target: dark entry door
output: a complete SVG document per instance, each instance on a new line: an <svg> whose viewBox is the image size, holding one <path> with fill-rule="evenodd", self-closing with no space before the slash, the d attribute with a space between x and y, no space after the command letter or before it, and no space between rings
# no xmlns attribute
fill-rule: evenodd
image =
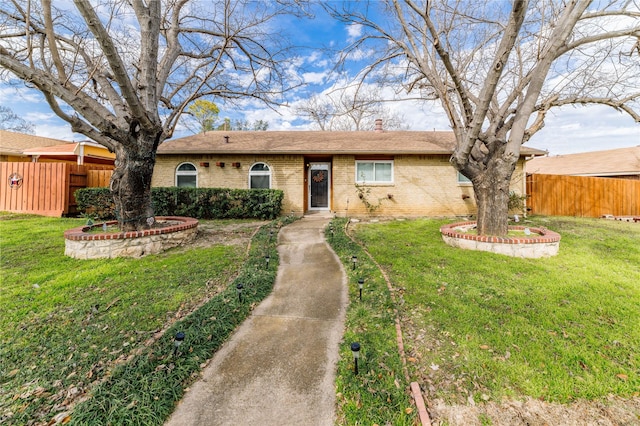
<svg viewBox="0 0 640 426"><path fill-rule="evenodd" d="M330 189L330 171L329 164L325 163L315 163L310 166L309 175L310 188L309 195L310 196L309 203L309 209L328 209L330 197L329 193Z"/></svg>

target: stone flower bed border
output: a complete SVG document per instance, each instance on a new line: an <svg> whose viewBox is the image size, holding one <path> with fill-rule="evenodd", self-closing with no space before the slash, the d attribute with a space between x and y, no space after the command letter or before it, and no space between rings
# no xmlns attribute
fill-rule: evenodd
<svg viewBox="0 0 640 426"><path fill-rule="evenodd" d="M155 217L156 223L171 222L167 226L157 227L140 231L118 232L94 232L102 227L102 223L82 226L65 231L64 235L65 241L65 255L79 259L89 259L127 257L140 257L150 254L156 254L173 247L184 244L195 238L198 224L198 220L193 218L173 216ZM117 224L117 221L108 221L107 226Z"/></svg>
<svg viewBox="0 0 640 426"><path fill-rule="evenodd" d="M527 227L531 232L531 236L513 237L481 236L463 232L475 226L477 222L461 222L444 225L439 229L446 244L455 247L472 250L487 251L514 257L529 258L537 258L554 256L558 254L561 235L545 228L540 228L521 226L509 226L509 230L519 230L524 231Z"/></svg>

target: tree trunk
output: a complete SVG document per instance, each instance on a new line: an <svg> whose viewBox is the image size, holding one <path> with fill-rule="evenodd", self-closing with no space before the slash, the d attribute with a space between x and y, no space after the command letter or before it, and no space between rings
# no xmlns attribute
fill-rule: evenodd
<svg viewBox="0 0 640 426"><path fill-rule="evenodd" d="M115 205L115 212L121 231L130 231L148 229L155 222L151 196L151 182L155 161L156 149L152 140L139 141L139 149L128 149L119 145L116 150L115 168L111 178L110 187Z"/></svg>
<svg viewBox="0 0 640 426"><path fill-rule="evenodd" d="M489 161L485 171L473 181L474 190L476 203L478 207L477 228L478 235L506 236L508 232L508 208L511 177L515 169L516 162L512 162L506 161L501 158Z"/></svg>

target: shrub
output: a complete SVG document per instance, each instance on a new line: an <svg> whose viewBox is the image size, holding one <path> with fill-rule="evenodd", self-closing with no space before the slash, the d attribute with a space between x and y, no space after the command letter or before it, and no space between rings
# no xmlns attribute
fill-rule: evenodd
<svg viewBox="0 0 640 426"><path fill-rule="evenodd" d="M193 188L164 187L152 188L152 201L155 214L161 216L186 216L201 219L230 219L253 218L273 220L280 215L284 194L283 190L265 189ZM75 194L79 210L86 215L99 219L117 219L109 188L86 188L77 190Z"/></svg>
<svg viewBox="0 0 640 426"><path fill-rule="evenodd" d="M78 208L82 213L89 217L96 219L112 219L115 217L114 212L114 204L109 188L82 188L75 191L74 196L75 196Z"/></svg>

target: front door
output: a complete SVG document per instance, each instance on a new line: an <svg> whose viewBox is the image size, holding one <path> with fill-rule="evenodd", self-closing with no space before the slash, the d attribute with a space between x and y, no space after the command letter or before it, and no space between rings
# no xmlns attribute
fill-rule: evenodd
<svg viewBox="0 0 640 426"><path fill-rule="evenodd" d="M330 163L311 163L309 169L309 174L308 178L309 186L309 210L328 210L330 206Z"/></svg>

